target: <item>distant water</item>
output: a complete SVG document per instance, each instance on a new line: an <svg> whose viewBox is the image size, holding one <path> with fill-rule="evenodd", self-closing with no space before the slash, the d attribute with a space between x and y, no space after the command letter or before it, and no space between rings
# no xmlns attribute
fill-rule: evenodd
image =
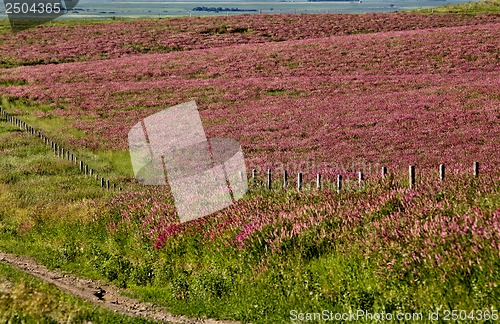
<svg viewBox="0 0 500 324"><path fill-rule="evenodd" d="M318 2L296 1L289 0L285 1L186 1L143 1L137 0L133 1L123 0L118 1L110 0L81 0L75 9L59 19L75 19L81 18L85 19L113 17L156 17L179 16L209 16L218 15L253 14L262 13L266 14L279 13L352 13L385 12L392 12L418 8L438 6L449 4L457 4L471 2L467 0L396 0L392 1L382 0L342 1ZM256 10L254 11L222 11L218 12L194 11L192 9L199 6L219 8L237 8L243 10ZM0 5L0 18L6 18L4 5Z"/></svg>

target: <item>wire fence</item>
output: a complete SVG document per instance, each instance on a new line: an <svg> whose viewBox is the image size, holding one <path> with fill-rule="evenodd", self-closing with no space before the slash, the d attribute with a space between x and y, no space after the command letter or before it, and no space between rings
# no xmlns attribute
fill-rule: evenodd
<svg viewBox="0 0 500 324"><path fill-rule="evenodd" d="M90 168L89 164L77 157L72 151L56 142L45 135L39 130L7 112L4 108L0 106L0 119L6 122L16 126L22 131L24 131L40 139L46 146L50 146L55 155L63 160L67 160L78 166L80 172L84 174L85 176L94 177L101 187L107 190L122 190L122 188L117 186L117 184L112 182L108 179L96 173L94 169Z"/></svg>

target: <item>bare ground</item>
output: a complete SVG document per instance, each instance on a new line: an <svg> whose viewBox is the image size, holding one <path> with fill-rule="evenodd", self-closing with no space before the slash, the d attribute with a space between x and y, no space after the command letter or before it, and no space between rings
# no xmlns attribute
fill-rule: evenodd
<svg viewBox="0 0 500 324"><path fill-rule="evenodd" d="M141 317L157 321L172 323L186 323L223 324L236 324L240 322L232 321L221 321L210 319L194 319L170 314L160 307L150 303L141 302L135 299L121 295L122 290L111 285L87 279L81 279L70 275L47 269L45 266L39 264L32 259L26 257L0 252L0 261L46 282L54 285L64 291L89 302L97 306L105 308L121 314L136 317Z"/></svg>

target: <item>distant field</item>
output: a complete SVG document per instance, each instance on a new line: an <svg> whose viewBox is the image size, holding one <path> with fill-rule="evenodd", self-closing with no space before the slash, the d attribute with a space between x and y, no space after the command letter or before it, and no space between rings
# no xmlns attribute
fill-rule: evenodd
<svg viewBox="0 0 500 324"><path fill-rule="evenodd" d="M122 192L103 190L93 178L82 175L72 163L57 158L38 139L0 121L0 247L2 251L32 256L47 266L128 288L136 297L162 305L175 314L262 323L289 323L291 311L316 312L326 309L338 313L360 310L398 314L459 310L498 313L500 276L500 63L500 15L394 13L358 15L300 15L246 16L126 21L102 24L59 23L14 34L4 27L0 35L0 93L3 107L93 164L97 171L124 185ZM143 118L164 108L196 99L208 137L233 138L242 144L248 167L259 169L259 178L250 181L250 193L231 207L199 220L180 225L169 189L134 184L127 148L127 132ZM271 191L261 186L265 169L271 167L280 178L282 170L306 172L304 188L298 193L291 180L287 191L281 188L281 179L276 178ZM26 286L12 270L0 267L0 287L5 282L25 295L36 290L40 300L51 300L49 288L35 284ZM77 305L87 321L110 317L105 313L92 313L85 304ZM25 317L61 318L51 302L45 316L31 309ZM417 165L417 185L410 189L406 172L409 164ZM0 313L4 310L12 293L0 291ZM316 171L324 174L322 191L313 187ZM437 165L447 164L446 181L438 181ZM343 190L337 193L334 180L339 173L345 176ZM472 162L481 161L479 178L472 177ZM359 185L355 172L364 170L366 180ZM380 166L388 166L390 175L381 180ZM58 297L64 305L75 303L64 296Z"/></svg>
<svg viewBox="0 0 500 324"><path fill-rule="evenodd" d="M457 5L455 4L442 6L434 8L428 8L415 10L416 12L427 13L465 13L469 14L490 13L500 12L500 0L486 0L484 1L471 2L464 4Z"/></svg>

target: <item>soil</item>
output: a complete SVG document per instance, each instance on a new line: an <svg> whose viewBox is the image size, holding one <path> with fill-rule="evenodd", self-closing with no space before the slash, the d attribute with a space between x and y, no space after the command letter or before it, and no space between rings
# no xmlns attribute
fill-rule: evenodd
<svg viewBox="0 0 500 324"><path fill-rule="evenodd" d="M173 315L167 312L162 308L151 303L141 302L135 299L121 295L124 290L108 284L87 279L81 279L71 275L48 269L44 266L39 264L32 259L26 257L0 252L0 261L48 283L55 285L60 289L100 307L106 308L117 313L135 317L143 317L152 320L170 323L186 323L223 324L236 324L240 322L232 321L221 321L210 319L196 319Z"/></svg>

